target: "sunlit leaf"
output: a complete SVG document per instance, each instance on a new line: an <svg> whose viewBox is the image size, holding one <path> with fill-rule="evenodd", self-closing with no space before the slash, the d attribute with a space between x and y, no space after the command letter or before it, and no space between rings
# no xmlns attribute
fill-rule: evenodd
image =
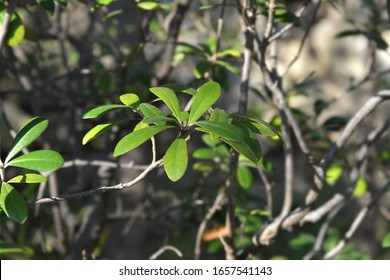
<svg viewBox="0 0 390 280"><path fill-rule="evenodd" d="M119 109L127 108L127 106L118 104L109 104L107 105L95 106L84 109L82 113L82 118L85 119L93 118L101 116L109 112L114 110Z"/></svg>
<svg viewBox="0 0 390 280"><path fill-rule="evenodd" d="M119 97L122 103L127 106L130 107L135 107L135 108L139 106L140 102L138 95L130 93L126 93L128 94L124 94Z"/></svg>
<svg viewBox="0 0 390 280"><path fill-rule="evenodd" d="M354 196L359 198L361 197L366 193L367 189L367 183L364 177L360 177L357 182L353 193Z"/></svg>
<svg viewBox="0 0 390 280"><path fill-rule="evenodd" d="M168 88L174 91L177 91L186 93L191 95L195 95L197 91L195 89L188 86L177 84L165 84L161 86L167 88Z"/></svg>
<svg viewBox="0 0 390 280"><path fill-rule="evenodd" d="M40 150L34 151L23 155L13 159L5 166L12 166L24 168L37 171L47 171L56 170L63 166L64 160L60 154L54 151L50 150Z"/></svg>
<svg viewBox="0 0 390 280"><path fill-rule="evenodd" d="M117 144L114 150L114 156L116 157L132 150L145 142L153 136L161 132L170 128L173 128L173 126L166 125L163 125L159 126L151 126L143 128L140 129L132 132L123 137Z"/></svg>
<svg viewBox="0 0 390 280"><path fill-rule="evenodd" d="M173 114L179 121L180 119L180 114L181 110L180 109L180 105L177 97L174 91L168 88L160 87L153 87L155 88L150 88L150 91L158 97L166 104Z"/></svg>
<svg viewBox="0 0 390 280"><path fill-rule="evenodd" d="M18 223L23 224L27 219L28 215L28 211L26 203L22 197L10 184L3 182L1 186L0 201L2 208L8 217L12 220Z"/></svg>
<svg viewBox="0 0 390 280"><path fill-rule="evenodd" d="M8 183L39 183L44 182L48 179L46 177L40 174L31 173L28 173L24 174L18 175L9 180L8 179Z"/></svg>
<svg viewBox="0 0 390 280"><path fill-rule="evenodd" d="M141 2L136 5L141 9L146 10L154 10L160 8L160 4L156 2L146 1L145 2Z"/></svg>
<svg viewBox="0 0 390 280"><path fill-rule="evenodd" d="M164 169L169 179L174 182L178 181L184 174L187 168L188 162L188 158L187 145L185 139L181 138L177 138L170 146L166 152L164 159Z"/></svg>
<svg viewBox="0 0 390 280"><path fill-rule="evenodd" d="M195 122L219 99L221 93L221 89L219 84L215 82L207 82L200 87L197 92L194 99L190 112L189 120L189 124L193 124Z"/></svg>
<svg viewBox="0 0 390 280"><path fill-rule="evenodd" d="M89 130L84 136L82 140L82 144L84 145L100 136L102 134L114 126L119 124L125 121L126 120L120 120L116 121L112 121L99 124Z"/></svg>
<svg viewBox="0 0 390 280"><path fill-rule="evenodd" d="M342 174L343 173L343 169L341 166L337 165L332 165L326 172L326 183L331 186L333 186L338 180Z"/></svg>
<svg viewBox="0 0 390 280"><path fill-rule="evenodd" d="M40 117L35 117L28 121L18 132L13 141L9 152L5 160L5 165L17 154L23 149L27 147L31 143L38 138L47 127L48 125L48 120Z"/></svg>
<svg viewBox="0 0 390 280"><path fill-rule="evenodd" d="M25 28L23 23L21 19L18 14L14 12L11 17L8 28L5 40L7 44L11 46L15 46L21 44L23 40L25 33ZM7 8L4 4L0 3L0 24L2 25L4 18L6 14Z"/></svg>

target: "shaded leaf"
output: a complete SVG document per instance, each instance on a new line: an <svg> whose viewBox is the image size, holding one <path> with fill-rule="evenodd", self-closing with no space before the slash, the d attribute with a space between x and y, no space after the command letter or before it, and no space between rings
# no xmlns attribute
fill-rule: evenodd
<svg viewBox="0 0 390 280"><path fill-rule="evenodd" d="M37 2L46 12L52 16L54 13L55 9L55 5L54 0L37 0Z"/></svg>
<svg viewBox="0 0 390 280"><path fill-rule="evenodd" d="M142 120L143 123L150 124L166 124L168 122L173 122L177 123L177 120L173 118L165 116L150 116L152 117L147 117Z"/></svg>
<svg viewBox="0 0 390 280"><path fill-rule="evenodd" d="M200 87L197 92L194 99L190 112L189 120L189 124L193 124L195 122L219 99L221 93L221 89L219 84L215 82L207 82Z"/></svg>
<svg viewBox="0 0 390 280"><path fill-rule="evenodd" d="M145 117L149 117L160 116L165 117L164 113L158 108L150 104L146 103L141 103L139 107L140 109L140 110L144 116ZM158 123L156 122L157 125L164 125L167 123L164 121L159 121Z"/></svg>
<svg viewBox="0 0 390 280"><path fill-rule="evenodd" d="M202 128L200 130L215 134L227 140L239 142L243 140L244 136L242 130L238 127L234 125L226 123L215 121L198 121L200 122L196 122L196 125Z"/></svg>
<svg viewBox="0 0 390 280"><path fill-rule="evenodd" d="M236 67L229 63L225 61L217 60L216 63L218 65L234 74L238 75L240 74L240 70Z"/></svg>
<svg viewBox="0 0 390 280"><path fill-rule="evenodd" d="M196 64L196 65L193 71L194 75L197 79L200 79L204 77L205 73L209 71L211 67L211 62L207 60L203 60Z"/></svg>
<svg viewBox="0 0 390 280"><path fill-rule="evenodd" d="M222 138L220 139L230 146L238 152L247 158L255 164L256 164L259 162L260 158L258 158L256 154L253 150L247 143L243 142L238 142L232 141Z"/></svg>
<svg viewBox="0 0 390 280"><path fill-rule="evenodd" d="M355 29L357 30L347 30L339 32L335 35L335 38L342 38L351 36L362 35L366 35L366 32L361 30Z"/></svg>
<svg viewBox="0 0 390 280"><path fill-rule="evenodd" d="M180 119L180 105L177 97L174 91L168 88L160 87L153 87L155 88L150 88L150 91L158 97L166 104L173 114L179 121Z"/></svg>
<svg viewBox="0 0 390 280"><path fill-rule="evenodd" d="M7 166L12 166L24 168L32 170L41 171L49 171L56 170L63 166L64 162L62 156L58 153L54 151L50 150L37 150L39 151L34 151L24 155L15 158L8 163Z"/></svg>
<svg viewBox="0 0 390 280"><path fill-rule="evenodd" d="M15 254L28 255L30 256L34 254L34 252L32 248L24 245L14 244L1 241L0 242L0 255L5 255Z"/></svg>
<svg viewBox="0 0 390 280"><path fill-rule="evenodd" d="M390 233L388 233L385 237L382 242L382 247L385 248L389 248L390 246Z"/></svg>
<svg viewBox="0 0 390 280"><path fill-rule="evenodd" d="M173 126L166 125L162 125L160 126L153 126L142 128L138 130L132 132L123 137L117 144L114 150L114 156L116 157L130 151L135 148L142 144L155 135L161 132L170 128L173 128Z"/></svg>
<svg viewBox="0 0 390 280"><path fill-rule="evenodd" d="M23 149L27 147L31 143L38 138L47 127L48 125L48 120L40 117L35 117L28 121L18 132L15 137L13 141L9 152L5 160L5 165L17 154Z"/></svg>
<svg viewBox="0 0 390 280"><path fill-rule="evenodd" d="M178 181L184 174L187 168L188 164L188 158L187 145L185 139L181 138L176 138L173 142L168 149L164 157L164 169L169 179L174 182Z"/></svg>
<svg viewBox="0 0 390 280"><path fill-rule="evenodd" d="M340 130L343 126L345 126L347 122L346 118L338 116L335 116L328 118L323 124L324 127L329 130L336 131Z"/></svg>
<svg viewBox="0 0 390 280"><path fill-rule="evenodd" d="M8 179L8 183L39 183L44 182L48 179L46 177L40 174L31 173L28 173L24 174L18 175L9 180Z"/></svg>
<svg viewBox="0 0 390 280"><path fill-rule="evenodd" d="M127 108L127 106L118 104L110 104L106 105L103 105L90 107L83 110L82 114L82 118L85 119L93 118L101 116L111 111L118 109Z"/></svg>
<svg viewBox="0 0 390 280"><path fill-rule="evenodd" d="M237 169L237 176L238 182L241 187L246 190L250 188L253 182L253 178L252 174L249 169L245 167L239 166Z"/></svg>
<svg viewBox="0 0 390 280"><path fill-rule="evenodd" d="M3 182L1 186L0 198L0 202L3 210L10 219L18 223L22 224L26 221L28 216L28 212L26 203L22 197L10 184Z"/></svg>
<svg viewBox="0 0 390 280"><path fill-rule="evenodd" d="M220 154L216 151L212 149L208 148L200 148L196 150L195 150L192 155L194 158L201 159L212 159L220 156Z"/></svg>

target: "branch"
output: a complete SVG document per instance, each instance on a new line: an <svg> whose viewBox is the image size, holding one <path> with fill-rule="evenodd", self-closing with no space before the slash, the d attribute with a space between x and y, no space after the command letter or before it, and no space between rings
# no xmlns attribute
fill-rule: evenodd
<svg viewBox="0 0 390 280"><path fill-rule="evenodd" d="M156 259L166 251L173 251L178 257L182 258L183 256L182 252L178 249L172 246L166 245L161 248L151 256L150 257L149 259L151 260L155 260Z"/></svg>
<svg viewBox="0 0 390 280"><path fill-rule="evenodd" d="M39 204L50 203L60 201L64 201L72 199L76 199L98 194L108 191L120 190L132 187L137 183L144 179L147 175L149 173L153 170L158 167L163 163L163 159L159 159L158 161L153 161L143 172L130 182L124 183L120 183L115 185L109 186L104 186L94 189L87 191L70 194L65 194L61 196L57 196L45 198L38 199L32 202L29 202L29 204Z"/></svg>

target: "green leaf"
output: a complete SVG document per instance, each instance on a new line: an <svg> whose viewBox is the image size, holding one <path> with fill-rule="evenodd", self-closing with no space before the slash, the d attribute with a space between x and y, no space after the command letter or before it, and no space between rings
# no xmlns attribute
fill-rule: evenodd
<svg viewBox="0 0 390 280"><path fill-rule="evenodd" d="M200 148L196 150L195 150L192 155L194 158L201 159L212 159L222 156L218 152L212 149L208 148Z"/></svg>
<svg viewBox="0 0 390 280"><path fill-rule="evenodd" d="M219 84L215 82L207 82L200 87L197 92L194 99L190 112L189 120L189 124L193 124L195 122L214 104L219 98L221 94L221 88Z"/></svg>
<svg viewBox="0 0 390 280"><path fill-rule="evenodd" d="M25 28L21 19L18 14L14 12L11 17L6 36L6 40L7 44L11 46L15 46L21 44L23 40L25 33ZM7 8L5 5L0 3L0 24L2 25L6 14Z"/></svg>
<svg viewBox="0 0 390 280"><path fill-rule="evenodd" d="M114 110L118 109L127 108L127 106L118 104L109 104L107 105L103 105L90 107L83 110L82 114L82 118L85 119L93 118L98 117L107 113Z"/></svg>
<svg viewBox="0 0 390 280"><path fill-rule="evenodd" d="M356 29L358 30L348 30L342 31L340 32L335 35L335 39L336 37L337 39L346 37L360 35L364 35L365 37L366 33L367 32L360 30Z"/></svg>
<svg viewBox="0 0 390 280"><path fill-rule="evenodd" d="M184 174L187 168L188 164L188 158L187 145L185 139L181 138L176 138L173 142L168 149L164 157L164 169L169 179L174 182L178 181Z"/></svg>
<svg viewBox="0 0 390 280"><path fill-rule="evenodd" d="M343 172L343 168L340 166L336 165L332 165L326 172L326 183L331 186L333 186L338 180L342 174Z"/></svg>
<svg viewBox="0 0 390 280"><path fill-rule="evenodd" d="M11 254L17 254L28 255L30 256L34 254L33 248L23 245L9 243L3 242L5 241L0 241L0 255L8 256Z"/></svg>
<svg viewBox="0 0 390 280"><path fill-rule="evenodd" d="M195 124L203 129L196 128L199 130L204 131L218 135L218 136L228 140L238 142L242 141L244 137L243 132L240 128L234 125L226 123L215 121L200 121Z"/></svg>
<svg viewBox="0 0 390 280"><path fill-rule="evenodd" d="M150 88L150 91L162 100L168 107L172 112L175 117L180 121L180 105L177 97L174 91L168 88L160 87L153 87L155 88Z"/></svg>
<svg viewBox="0 0 390 280"><path fill-rule="evenodd" d="M54 13L55 9L55 5L54 0L37 0L37 2L46 12L52 16Z"/></svg>
<svg viewBox="0 0 390 280"><path fill-rule="evenodd" d="M146 119L148 117L160 116L165 117L164 113L158 108L150 104L146 103L141 103L139 109L140 107L140 110ZM167 123L164 121L159 121L158 123L156 122L157 125L164 125Z"/></svg>
<svg viewBox="0 0 390 280"><path fill-rule="evenodd" d="M65 7L67 6L68 0L55 0L56 2Z"/></svg>
<svg viewBox="0 0 390 280"><path fill-rule="evenodd" d="M168 88L174 91L177 91L186 93L192 95L196 95L196 91L197 92L195 89L188 86L177 84L165 84L161 86L167 88Z"/></svg>
<svg viewBox="0 0 390 280"><path fill-rule="evenodd" d="M232 56L238 58L242 57L241 56L241 52L239 50L233 49L228 49L218 52L217 56L219 57Z"/></svg>
<svg viewBox="0 0 390 280"><path fill-rule="evenodd" d="M153 2L147 1L149 2L142 2L137 4L139 8L143 9L144 10L154 10L159 8L159 3Z"/></svg>
<svg viewBox="0 0 390 280"><path fill-rule="evenodd" d="M240 74L240 70L236 67L225 61L217 60L216 63L218 65L234 74L238 75Z"/></svg>
<svg viewBox="0 0 390 280"><path fill-rule="evenodd" d="M56 170L63 166L64 160L60 154L54 151L50 150L37 150L39 151L34 151L24 155L15 158L9 162L6 166L12 166L24 168L37 171L47 171Z"/></svg>
<svg viewBox="0 0 390 280"><path fill-rule="evenodd" d="M232 141L222 138L220 139L230 146L238 152L247 158L255 164L259 163L259 159L257 155L256 154L247 143L243 142L238 142Z"/></svg>
<svg viewBox="0 0 390 280"><path fill-rule="evenodd" d="M201 79L205 74L205 73L209 71L211 67L211 62L207 60L203 60L196 64L196 65L193 71L194 75L197 79Z"/></svg>
<svg viewBox="0 0 390 280"><path fill-rule="evenodd" d="M91 10L94 11L100 8L107 6L116 1L117 0L96 0L94 4L92 5ZM78 0L81 1L84 3L84 1L86 1L85 5L86 4L88 4L88 0L82 0Z"/></svg>
<svg viewBox="0 0 390 280"><path fill-rule="evenodd" d="M210 116L209 121L217 121L225 123L228 123L228 117L225 111L220 109L214 109ZM212 133L211 132L210 136L213 141L214 141L219 138L218 137L218 136Z"/></svg>
<svg viewBox="0 0 390 280"><path fill-rule="evenodd" d="M242 123L252 131L257 134L259 134L265 136L274 138L274 137L278 138L282 141L282 138L280 134L272 125L268 123L263 120L257 118L246 114L240 114L236 113L231 115L235 118L235 120Z"/></svg>
<svg viewBox="0 0 390 280"><path fill-rule="evenodd" d="M122 103L127 106L130 107L137 108L139 106L140 102L138 95L130 93L126 94L124 94L119 97Z"/></svg>
<svg viewBox="0 0 390 280"><path fill-rule="evenodd" d="M40 117L35 117L28 121L18 132L13 141L9 152L5 160L5 165L17 154L23 149L27 147L30 143L37 139L48 126L48 120Z"/></svg>
<svg viewBox="0 0 390 280"><path fill-rule="evenodd" d="M358 198L362 197L366 192L367 190L367 183L364 177L360 177L357 182L353 192L353 195Z"/></svg>
<svg viewBox="0 0 390 280"><path fill-rule="evenodd" d="M115 126L127 120L119 120L117 121L113 121L107 122L100 124L97 125L88 131L84 136L82 140L82 144L84 145L100 136L102 134L114 126Z"/></svg>
<svg viewBox="0 0 390 280"><path fill-rule="evenodd" d="M300 234L299 236L294 238L289 241L289 245L292 247L299 248L311 246L315 243L315 237L309 234Z"/></svg>
<svg viewBox="0 0 390 280"><path fill-rule="evenodd" d="M237 169L237 177L239 185L244 189L247 190L250 188L253 182L253 178L252 174L249 169L245 167L239 166Z"/></svg>
<svg viewBox="0 0 390 280"><path fill-rule="evenodd" d="M390 246L390 233L388 233L385 237L382 242L382 247L385 248L389 248Z"/></svg>
<svg viewBox="0 0 390 280"><path fill-rule="evenodd" d="M9 180L8 179L8 183L39 183L44 182L48 179L46 177L40 174L30 173L25 173L27 174L18 175Z"/></svg>
<svg viewBox="0 0 390 280"><path fill-rule="evenodd" d="M166 124L168 122L173 122L177 123L177 120L173 118L165 116L153 116L151 117L147 117L142 120L143 123L150 124L155 124L157 125L162 124Z"/></svg>
<svg viewBox="0 0 390 280"><path fill-rule="evenodd" d="M22 197L10 184L3 182L1 186L0 198L0 202L3 209L7 216L12 220L18 223L23 224L27 219L28 215L28 211L26 203Z"/></svg>
<svg viewBox="0 0 390 280"><path fill-rule="evenodd" d="M130 151L135 148L142 144L155 135L161 132L170 128L173 128L173 126L166 125L163 125L159 126L153 126L142 128L136 131L134 131L128 134L121 139L117 144L114 150L114 156L116 157Z"/></svg>

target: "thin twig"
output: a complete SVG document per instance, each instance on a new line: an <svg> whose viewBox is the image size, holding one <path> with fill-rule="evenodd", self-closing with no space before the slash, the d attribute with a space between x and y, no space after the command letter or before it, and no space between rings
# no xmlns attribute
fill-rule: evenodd
<svg viewBox="0 0 390 280"><path fill-rule="evenodd" d="M378 201L384 193L385 193L389 190L390 182L390 181L387 181L381 188L377 193L375 196L367 206L362 209L361 210L355 218L350 227L348 231L347 231L342 239L334 248L327 253L325 254L324 259L331 259L335 257L344 247L348 241L353 235L360 226L371 209Z"/></svg>
<svg viewBox="0 0 390 280"><path fill-rule="evenodd" d="M178 249L175 247L168 245L162 247L149 258L151 260L155 260L161 255L167 251L173 251L178 257L182 258L183 256L182 252Z"/></svg>

